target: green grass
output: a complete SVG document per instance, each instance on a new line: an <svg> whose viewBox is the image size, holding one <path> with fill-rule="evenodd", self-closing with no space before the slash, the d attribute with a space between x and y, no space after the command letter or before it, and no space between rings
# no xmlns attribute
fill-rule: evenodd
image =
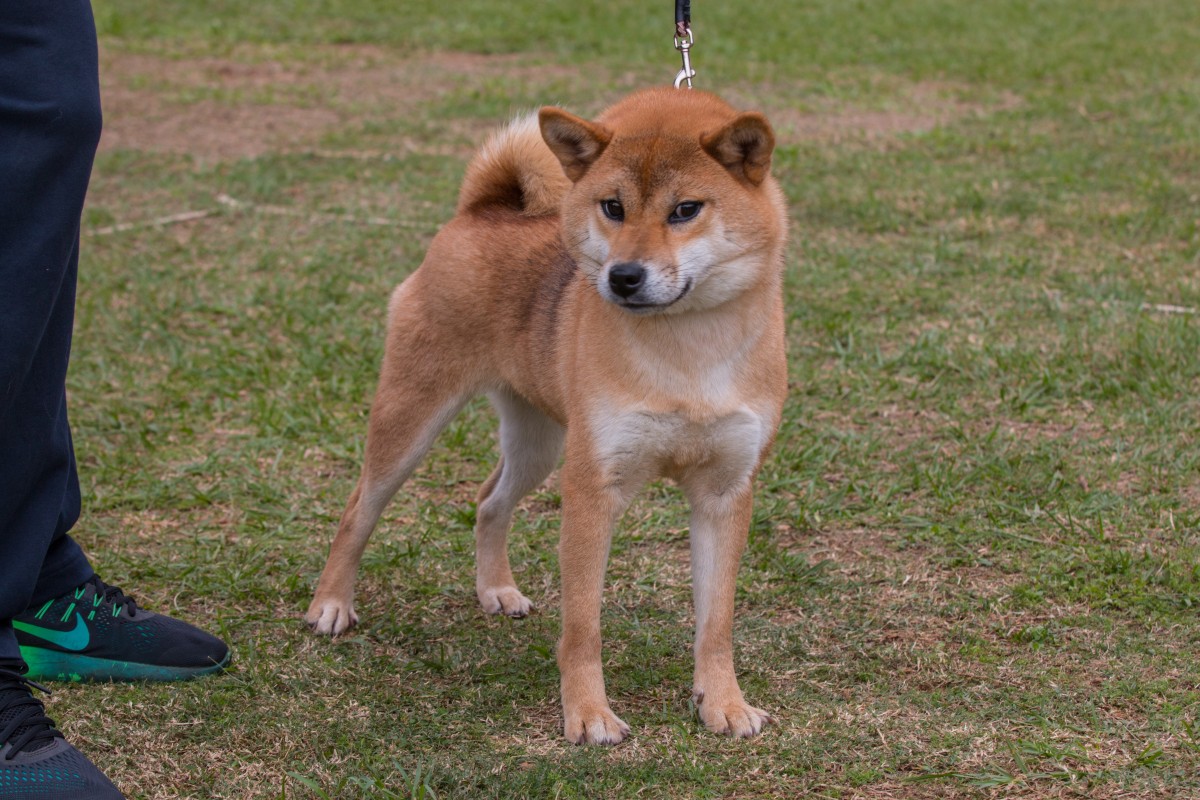
<svg viewBox="0 0 1200 800"><path fill-rule="evenodd" d="M382 343L387 292L417 264L437 227L449 218L470 149L509 114L552 101L591 114L632 88L670 81L678 67L665 3L429 3L98 0L108 130L85 213L82 276L69 392L88 509L77 532L102 573L150 606L206 625L229 639L236 657L228 675L181 686L63 686L50 712L133 798L575 797L756 798L1182 797L1200 793L1200 609L1200 315L1158 308L1200 309L1200 11L1194 2L783 2L696 4L698 85L767 111L780 133L775 167L792 205L787 282L791 392L776 450L764 473L740 583L736 657L747 696L779 719L759 740L733 743L702 731L689 701L691 623L685 509L674 488L652 486L625 518L614 544L604 616L609 695L635 736L615 749L574 748L561 742L556 664L558 494L546 487L524 504L511 543L517 579L539 610L525 621L488 618L475 607L472 567L473 495L494 462L495 420L482 402L464 411L387 514L365 556L359 590L360 627L336 643L312 637L300 622L358 467ZM185 210L208 213L191 222L153 224Z"/></svg>

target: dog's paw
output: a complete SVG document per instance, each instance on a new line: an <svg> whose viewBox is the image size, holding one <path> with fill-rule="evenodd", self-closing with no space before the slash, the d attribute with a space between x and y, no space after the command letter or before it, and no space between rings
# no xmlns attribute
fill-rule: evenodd
<svg viewBox="0 0 1200 800"><path fill-rule="evenodd" d="M748 738L759 734L766 725L774 720L766 711L751 706L739 698L722 702L712 698L706 698L702 692L694 697L701 720L710 731L736 738Z"/></svg>
<svg viewBox="0 0 1200 800"><path fill-rule="evenodd" d="M317 633L330 636L340 635L358 623L358 618L351 602L341 601L330 599L322 600L314 599L305 616L305 621L312 630Z"/></svg>
<svg viewBox="0 0 1200 800"><path fill-rule="evenodd" d="M619 718L606 706L587 706L574 711L567 711L565 715L564 733L566 738L574 744L590 744L615 745L623 741L630 732L629 726Z"/></svg>
<svg viewBox="0 0 1200 800"><path fill-rule="evenodd" d="M502 586L477 589L477 596L484 611L490 614L502 614L515 618L522 618L528 615L533 607L531 602L514 586Z"/></svg>

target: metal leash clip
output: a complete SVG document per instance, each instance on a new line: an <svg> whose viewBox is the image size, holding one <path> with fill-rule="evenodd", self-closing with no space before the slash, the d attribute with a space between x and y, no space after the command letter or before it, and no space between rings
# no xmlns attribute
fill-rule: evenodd
<svg viewBox="0 0 1200 800"><path fill-rule="evenodd" d="M676 89L686 83L691 90L691 79L696 77L696 71L691 69L691 56L689 52L692 42L696 41L695 37L691 35L691 0L676 0L676 48L683 57L683 68L676 77Z"/></svg>
<svg viewBox="0 0 1200 800"><path fill-rule="evenodd" d="M696 76L696 72L691 65L689 52L694 42L694 36L690 26L686 23L676 23L676 34L674 38L674 47L680 52L682 59L682 69L678 72L674 82L674 88L680 88L685 82L688 89L692 89L692 78Z"/></svg>

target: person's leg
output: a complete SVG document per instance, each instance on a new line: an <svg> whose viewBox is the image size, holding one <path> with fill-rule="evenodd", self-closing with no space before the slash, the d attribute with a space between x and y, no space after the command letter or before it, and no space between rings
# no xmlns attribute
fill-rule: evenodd
<svg viewBox="0 0 1200 800"><path fill-rule="evenodd" d="M80 215L101 126L95 34L89 0L5 0L0 5L0 799L70 797L82 800L119 800L123 796L101 772L63 738L30 690L12 622L40 592L48 598L95 575L77 544L66 534L79 515L80 496L65 405L65 379L72 329Z"/></svg>
<svg viewBox="0 0 1200 800"><path fill-rule="evenodd" d="M221 640L179 620L145 611L119 590L101 582L68 532L80 515L80 493L66 409L65 377L71 342L79 251L80 217L101 127L96 37L88 0L1 0L0 5L0 660L24 660L29 676L41 679L170 680L217 672L229 661L229 650Z"/></svg>
<svg viewBox="0 0 1200 800"><path fill-rule="evenodd" d="M11 620L36 600L56 596L87 580L93 573L81 549L66 533L79 516L80 498L65 402L65 378L72 334L80 217L101 126L96 40L89 0L5 0L0 6L0 366L0 658L19 658Z"/></svg>

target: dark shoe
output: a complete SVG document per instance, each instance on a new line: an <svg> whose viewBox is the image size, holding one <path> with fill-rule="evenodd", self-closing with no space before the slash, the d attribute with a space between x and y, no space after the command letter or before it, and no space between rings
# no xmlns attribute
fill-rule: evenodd
<svg viewBox="0 0 1200 800"><path fill-rule="evenodd" d="M46 716L42 703L31 694L31 687L42 689L24 678L14 664L0 662L0 800L124 800L124 796L83 754L67 743L50 718Z"/></svg>
<svg viewBox="0 0 1200 800"><path fill-rule="evenodd" d="M107 585L95 576L75 590L19 615L12 621L22 656L29 668L28 677L50 680L79 681L86 680L115 681L138 680L166 681L192 678L222 670L230 661L230 651L222 641L185 622L141 609L118 588Z"/></svg>

